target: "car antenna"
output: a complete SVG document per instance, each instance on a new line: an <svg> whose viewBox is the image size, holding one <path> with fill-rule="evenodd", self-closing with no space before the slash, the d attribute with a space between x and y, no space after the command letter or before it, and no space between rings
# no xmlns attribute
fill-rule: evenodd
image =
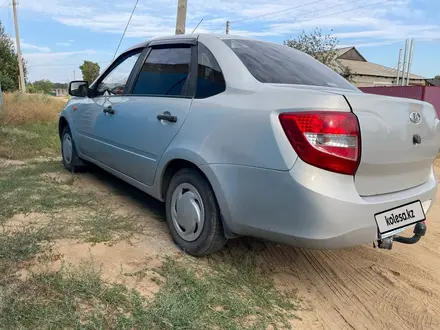
<svg viewBox="0 0 440 330"><path fill-rule="evenodd" d="M191 33L192 35L201 23L203 21L203 17Z"/></svg>

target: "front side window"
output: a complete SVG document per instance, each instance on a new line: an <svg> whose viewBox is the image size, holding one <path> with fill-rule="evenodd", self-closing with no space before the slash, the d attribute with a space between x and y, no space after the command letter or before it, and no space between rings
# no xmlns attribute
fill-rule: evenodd
<svg viewBox="0 0 440 330"><path fill-rule="evenodd" d="M191 47L172 47L168 48L153 48L149 54L145 62L142 67L134 87L132 94L139 95L170 96L179 96L184 95L186 83L190 72Z"/></svg>
<svg viewBox="0 0 440 330"><path fill-rule="evenodd" d="M204 98L216 95L225 91L226 87L225 80L219 65L213 55L206 46L199 42L198 47L198 71L196 93L195 98Z"/></svg>
<svg viewBox="0 0 440 330"><path fill-rule="evenodd" d="M129 55L120 63L106 75L104 79L99 83L96 90L98 95L119 95L123 94L126 84L131 73L142 50L141 48L137 51Z"/></svg>
<svg viewBox="0 0 440 330"><path fill-rule="evenodd" d="M340 88L352 90L356 90L356 88L340 75L321 63L302 52L287 46L252 40L232 39L224 39L223 41L232 49L253 76L262 83L269 83L290 84L319 86Z"/></svg>

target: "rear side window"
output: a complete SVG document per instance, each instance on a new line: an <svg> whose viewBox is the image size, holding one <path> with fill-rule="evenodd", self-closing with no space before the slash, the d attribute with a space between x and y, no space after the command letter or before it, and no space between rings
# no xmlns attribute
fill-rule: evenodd
<svg viewBox="0 0 440 330"><path fill-rule="evenodd" d="M143 65L136 82L133 90L133 94L138 95L175 96L181 96L186 82L188 78L191 55L191 47L179 48L171 47L173 48L157 48L152 49Z"/></svg>
<svg viewBox="0 0 440 330"><path fill-rule="evenodd" d="M206 46L201 43L198 43L198 73L197 77L196 98L205 98L216 95L225 91L226 87L225 80L219 65L218 64L213 55Z"/></svg>
<svg viewBox="0 0 440 330"><path fill-rule="evenodd" d="M235 39L224 39L223 41L229 46L240 59L254 77L262 83L273 83L322 86L356 90L348 81L326 66L306 54L287 46L274 44L260 41Z"/></svg>

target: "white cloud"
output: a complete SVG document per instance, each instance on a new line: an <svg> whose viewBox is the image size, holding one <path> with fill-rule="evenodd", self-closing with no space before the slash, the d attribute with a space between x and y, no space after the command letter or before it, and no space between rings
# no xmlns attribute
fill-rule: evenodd
<svg viewBox="0 0 440 330"><path fill-rule="evenodd" d="M416 38L418 42L438 39L440 34L440 24L432 14L433 10L432 0L389 0L377 3L381 0L290 0L279 0L275 2L267 0L192 0L188 2L187 21L187 33L190 33L203 17L203 20L196 32L211 32L224 33L226 20L231 21L231 33L258 38L277 38L281 40L295 36L302 30L310 31L319 26L326 32L333 30L333 34L340 40L340 44L355 45L362 47L370 47L393 44L408 38ZM54 20L67 26L114 35L120 35L124 29L133 8L134 1L116 0L109 2L98 0L79 1L80 5L70 0L23 0L20 5L21 11L28 11L42 18ZM135 38L149 39L156 36L173 35L175 30L176 0L150 0L140 2L126 34L126 39ZM34 50L53 54L48 47L35 46ZM59 41L56 45L68 47L74 40ZM283 11L272 15L266 15L277 11ZM422 1L427 3L421 6Z"/></svg>
<svg viewBox="0 0 440 330"><path fill-rule="evenodd" d="M49 52L52 50L48 47L43 47L27 43L26 43L23 41L20 42L20 43L22 50L37 50L41 52Z"/></svg>
<svg viewBox="0 0 440 330"><path fill-rule="evenodd" d="M30 50L42 52L50 52L51 50L49 47L39 46L29 43L26 42L22 39L20 39L20 45L22 52L24 52L28 50ZM16 48L16 39L14 38L10 38L13 43L14 43L14 47Z"/></svg>
<svg viewBox="0 0 440 330"><path fill-rule="evenodd" d="M82 54L91 55L98 53L94 50L83 50L79 51L66 52L62 52L44 53L46 54L38 53L28 53L26 54L26 58L31 62L35 60L41 61L37 64L41 65L46 63L49 64L53 63L54 60L64 59L73 55L78 55Z"/></svg>
<svg viewBox="0 0 440 330"><path fill-rule="evenodd" d="M312 29L317 26L326 29L336 29L341 38L350 38L350 32L357 33L356 29L368 27L372 35L365 35L367 39L381 38L399 39L407 32L411 32L411 37L429 39L436 33L440 33L440 25L424 24L423 19L428 8L415 10L411 7L414 0L390 0L375 4L381 0L357 0L353 1L341 0L304 0L294 3L290 0L280 0L276 3L265 0L225 0L221 1L193 0L188 5L187 27L190 32L203 17L205 19L197 30L223 32L226 20L231 20L231 31L249 36L291 36L303 29ZM84 28L95 31L119 34L123 31L134 4L116 0L110 4L97 0L90 0L79 6L69 0L40 0L36 1L23 2L22 8L44 14L65 25ZM148 4L140 3L125 36L148 38L173 34L175 26L176 0L151 0ZM269 14L278 11L283 12L254 19L252 17ZM416 17L420 22L413 22ZM408 23L401 23L403 18Z"/></svg>

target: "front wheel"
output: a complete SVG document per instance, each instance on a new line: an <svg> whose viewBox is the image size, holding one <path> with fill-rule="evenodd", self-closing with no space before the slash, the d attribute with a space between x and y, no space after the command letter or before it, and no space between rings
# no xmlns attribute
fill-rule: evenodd
<svg viewBox="0 0 440 330"><path fill-rule="evenodd" d="M63 130L61 136L61 147L62 159L64 167L71 172L77 172L84 168L84 164L82 160L78 156L73 138L69 126L66 126Z"/></svg>
<svg viewBox="0 0 440 330"><path fill-rule="evenodd" d="M203 256L218 251L225 245L226 241L223 230L220 212L213 190L205 178L196 169L183 169L176 173L173 177L168 188L166 196L166 219L174 242L184 251L194 256Z"/></svg>

